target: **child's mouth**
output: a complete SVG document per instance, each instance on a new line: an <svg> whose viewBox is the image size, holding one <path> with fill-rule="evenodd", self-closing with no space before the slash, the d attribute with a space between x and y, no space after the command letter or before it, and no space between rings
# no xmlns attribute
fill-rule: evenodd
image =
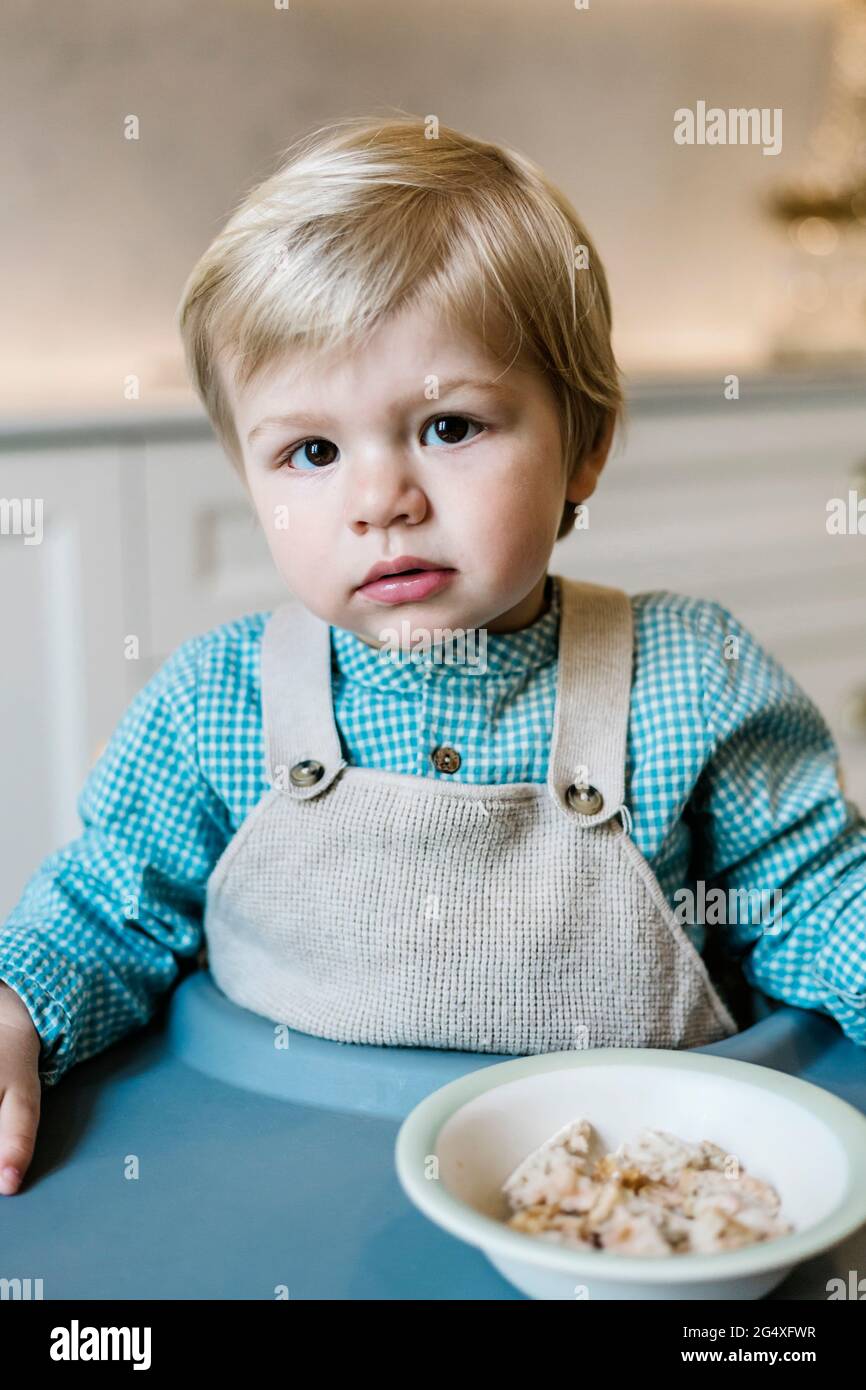
<svg viewBox="0 0 866 1390"><path fill-rule="evenodd" d="M451 568L433 569L422 569L418 568L382 575L369 583L359 586L356 592L379 602L394 604L421 600L445 587L457 571Z"/></svg>

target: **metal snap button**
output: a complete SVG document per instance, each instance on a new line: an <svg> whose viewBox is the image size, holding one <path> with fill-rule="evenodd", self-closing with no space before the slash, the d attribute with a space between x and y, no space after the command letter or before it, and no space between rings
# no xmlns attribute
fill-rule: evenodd
<svg viewBox="0 0 866 1390"><path fill-rule="evenodd" d="M570 807L580 814L587 816L595 815L603 806L603 798L596 788L589 785L578 786L570 785L566 792L566 799Z"/></svg>
<svg viewBox="0 0 866 1390"><path fill-rule="evenodd" d="M324 766L316 760L304 760L294 765L290 771L290 778L295 785L302 786L309 786L318 781L324 774Z"/></svg>
<svg viewBox="0 0 866 1390"><path fill-rule="evenodd" d="M455 772L461 765L461 759L459 753L453 748L446 746L441 746L433 750L431 757L433 764L440 772L451 773Z"/></svg>

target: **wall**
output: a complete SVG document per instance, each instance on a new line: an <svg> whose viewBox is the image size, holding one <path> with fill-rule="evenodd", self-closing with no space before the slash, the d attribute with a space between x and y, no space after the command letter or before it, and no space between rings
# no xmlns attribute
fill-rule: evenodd
<svg viewBox="0 0 866 1390"><path fill-rule="evenodd" d="M291 0L287 11L261 0L151 0L145 5L96 0L47 7L6 0L2 14L3 74L0 96L5 212L0 246L6 271L0 413L122 404L122 378L133 372L142 378L145 405L187 399L173 316L184 278L237 201L298 134L335 116L397 106L521 148L559 180L589 226L607 265L614 294L617 349L626 371L745 371L763 361L784 273L784 239L761 214L758 201L772 181L795 170L820 110L834 6L827 0L598 0L578 12L568 0L443 0L436 4L390 0ZM701 100L717 105L783 108L783 150L766 158L758 147L679 147L673 142L673 111ZM129 112L140 117L141 139L125 141L122 122Z"/></svg>

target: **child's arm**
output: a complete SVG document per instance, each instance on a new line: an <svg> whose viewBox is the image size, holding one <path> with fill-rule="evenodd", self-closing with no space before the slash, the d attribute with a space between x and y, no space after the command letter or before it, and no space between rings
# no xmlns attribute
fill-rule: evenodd
<svg viewBox="0 0 866 1390"><path fill-rule="evenodd" d="M710 754L689 809L698 842L696 876L726 891L727 925L707 926L719 934L722 947L740 960L746 978L767 994L794 1005L832 1014L851 1040L866 1047L866 823L854 804L846 801L838 779L837 748L821 714L798 684L721 604L704 603L700 616L704 722L710 738ZM768 919L762 927L756 909L763 889ZM782 921L771 921L775 894ZM744 891L735 898L735 890L752 890L750 911Z"/></svg>
<svg viewBox="0 0 866 1390"><path fill-rule="evenodd" d="M225 807L199 771L195 715L198 636L181 645L134 698L84 785L77 805L84 833L42 861L0 932L0 976L25 1002L42 1043L38 1071L44 1084L54 1084L70 1066L100 1051L152 1017L159 998L179 976L179 957L194 957L202 943L202 911L207 878L230 836Z"/></svg>

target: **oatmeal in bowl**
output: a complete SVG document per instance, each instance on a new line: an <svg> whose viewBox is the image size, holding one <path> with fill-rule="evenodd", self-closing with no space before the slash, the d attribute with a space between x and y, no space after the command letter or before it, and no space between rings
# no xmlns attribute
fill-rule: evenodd
<svg viewBox="0 0 866 1390"><path fill-rule="evenodd" d="M701 1052L634 1048L599 1048L516 1058L479 1067L429 1095L404 1119L394 1152L398 1176L407 1195L430 1220L482 1251L503 1276L529 1297L544 1299L758 1299L776 1287L798 1264L831 1249L866 1222L866 1116L825 1089L767 1066Z"/></svg>
<svg viewBox="0 0 866 1390"><path fill-rule="evenodd" d="M718 1252L736 1249L791 1232L794 1227L781 1217L779 1195L769 1183L743 1172L736 1157L710 1141L690 1142L662 1130L644 1129L631 1141L624 1141L615 1152L592 1155L601 1145L589 1120L582 1117L565 1126L525 1159L502 1185L511 1209L508 1228L574 1248L599 1249L640 1256Z"/></svg>

